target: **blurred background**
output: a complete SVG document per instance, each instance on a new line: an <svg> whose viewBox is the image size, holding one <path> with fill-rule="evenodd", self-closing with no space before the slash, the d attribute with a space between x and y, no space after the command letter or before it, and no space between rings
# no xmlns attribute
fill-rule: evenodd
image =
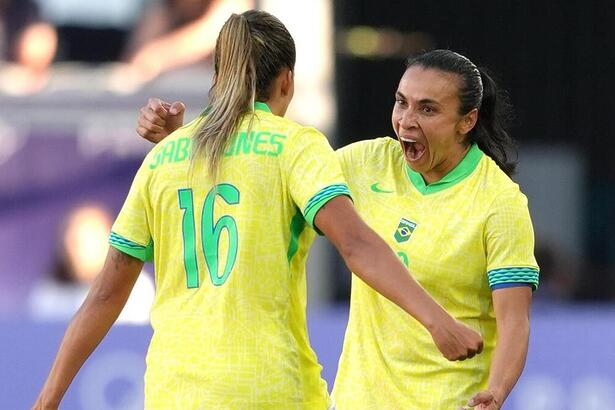
<svg viewBox="0 0 615 410"><path fill-rule="evenodd" d="M513 131L519 143L519 170L515 178L528 198L536 235L536 254L541 270L541 284L534 298L530 352L525 372L504 409L615 409L615 233L615 78L612 67L615 57L615 11L607 2L570 0L564 3L541 0L531 2L485 1L392 2L336 0L88 0L0 0L0 409L28 409L45 377L68 320L79 306L106 253L108 232L144 155L152 147L135 133L137 112L150 96L186 102L188 119L205 107L211 79L211 54L217 33L229 14L257 6L273 13L285 23L297 42L296 93L288 117L326 131L334 148L375 136L393 135L389 119L395 90L408 55L434 48L451 48L492 71L507 91L517 111ZM64 403L66 409L142 409L143 360L149 337L148 312L154 291L152 266L147 266L118 323L75 381ZM308 262L310 335L324 368L323 374L332 387L347 316L350 275L326 240L318 239Z"/></svg>

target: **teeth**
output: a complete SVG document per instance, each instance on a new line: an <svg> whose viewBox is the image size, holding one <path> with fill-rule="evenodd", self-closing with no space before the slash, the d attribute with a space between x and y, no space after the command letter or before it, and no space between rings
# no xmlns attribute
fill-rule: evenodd
<svg viewBox="0 0 615 410"><path fill-rule="evenodd" d="M405 142L414 143L417 141L409 138L404 137L400 137L401 140Z"/></svg>

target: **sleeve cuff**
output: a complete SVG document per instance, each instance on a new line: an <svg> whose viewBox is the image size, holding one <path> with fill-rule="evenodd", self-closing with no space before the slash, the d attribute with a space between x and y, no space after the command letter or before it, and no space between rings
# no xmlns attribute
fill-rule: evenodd
<svg viewBox="0 0 615 410"><path fill-rule="evenodd" d="M531 286L534 292L538 287L539 281L539 269L532 267L507 267L505 268L499 268L488 271L488 277L489 285L492 290L510 287L523 286Z"/></svg>
<svg viewBox="0 0 615 410"><path fill-rule="evenodd" d="M109 240L109 244L120 251L136 258L144 262L151 262L153 259L153 241L150 240L149 244L145 246L136 243L129 240L114 232L111 232Z"/></svg>
<svg viewBox="0 0 615 410"><path fill-rule="evenodd" d="M351 192L346 184L333 184L335 185L330 185L322 189L310 198L305 207L303 213L305 219L311 227L313 227L321 236L322 234L314 225L314 219L317 213L323 205L333 198L337 196L345 195L352 199Z"/></svg>

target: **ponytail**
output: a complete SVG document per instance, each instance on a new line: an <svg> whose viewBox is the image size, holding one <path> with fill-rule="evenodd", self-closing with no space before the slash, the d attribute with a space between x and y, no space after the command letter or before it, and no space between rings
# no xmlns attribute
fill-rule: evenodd
<svg viewBox="0 0 615 410"><path fill-rule="evenodd" d="M208 108L194 136L194 152L193 159L204 154L208 161L208 167L214 181L216 181L220 163L223 155L227 148L245 114L253 112L256 90L256 71L254 58L252 38L248 21L244 15L233 14L226 22L220 31L216 44L214 60L215 72L214 82L210 90Z"/></svg>
<svg viewBox="0 0 615 410"><path fill-rule="evenodd" d="M482 151L492 158L505 173L510 176L514 173L517 163L516 157L517 155L516 145L509 133L507 129L512 116L512 107L505 92L499 89L495 82L484 69L479 68L480 77L482 81L483 90L482 101L480 105L477 123L473 130L469 134L470 141L476 143ZM515 158L511 159L512 154Z"/></svg>
<svg viewBox="0 0 615 410"><path fill-rule="evenodd" d="M260 10L250 10L238 15L233 13L222 28L217 39L214 57L215 78L209 94L209 104L193 138L193 160L203 154L207 160L210 173L215 183L222 158L245 115L250 115L253 120L255 100L266 102L270 98L273 82L283 68L294 69L296 55L294 40L284 25L275 16Z"/></svg>

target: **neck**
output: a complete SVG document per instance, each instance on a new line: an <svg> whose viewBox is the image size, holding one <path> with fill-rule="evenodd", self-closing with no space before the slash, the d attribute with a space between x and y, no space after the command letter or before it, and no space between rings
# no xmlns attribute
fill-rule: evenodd
<svg viewBox="0 0 615 410"><path fill-rule="evenodd" d="M282 99L276 98L272 98L267 101L265 101L272 113L277 116L283 117L285 116L288 105L285 101L282 101Z"/></svg>
<svg viewBox="0 0 615 410"><path fill-rule="evenodd" d="M433 168L429 171L421 174L426 183L427 184L431 184L439 181L458 165L463 159L467 153L471 146L471 144L469 144L460 150L458 150L450 155L439 164Z"/></svg>

